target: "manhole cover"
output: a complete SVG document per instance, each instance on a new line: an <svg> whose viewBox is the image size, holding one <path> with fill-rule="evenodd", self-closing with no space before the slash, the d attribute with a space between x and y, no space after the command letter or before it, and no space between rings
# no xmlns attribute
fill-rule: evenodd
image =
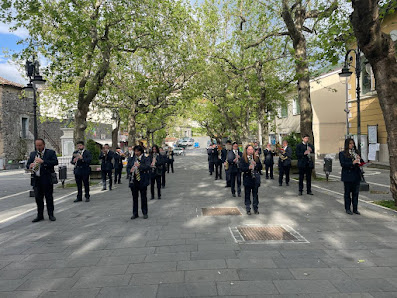
<svg viewBox="0 0 397 298"><path fill-rule="evenodd" d="M220 207L218 208L202 208L202 212L203 216L214 216L233 215L243 215L237 207Z"/></svg>
<svg viewBox="0 0 397 298"><path fill-rule="evenodd" d="M279 225L247 225L243 226L238 226L230 229L231 232L236 242L241 243L274 243L297 242L303 242L307 243L308 241L297 232L289 226Z"/></svg>

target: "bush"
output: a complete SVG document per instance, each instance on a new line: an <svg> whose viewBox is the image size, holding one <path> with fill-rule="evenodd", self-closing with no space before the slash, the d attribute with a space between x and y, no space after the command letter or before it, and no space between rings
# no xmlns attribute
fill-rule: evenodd
<svg viewBox="0 0 397 298"><path fill-rule="evenodd" d="M297 144L301 143L301 139L300 134L293 132L289 135L287 136L282 140L286 140L288 142L288 146L292 149L292 160L297 160L296 152L296 148Z"/></svg>
<svg viewBox="0 0 397 298"><path fill-rule="evenodd" d="M97 165L101 164L99 162L100 149L96 142L94 140L90 139L89 139L86 146L87 150L92 154L92 159L91 164L93 165Z"/></svg>

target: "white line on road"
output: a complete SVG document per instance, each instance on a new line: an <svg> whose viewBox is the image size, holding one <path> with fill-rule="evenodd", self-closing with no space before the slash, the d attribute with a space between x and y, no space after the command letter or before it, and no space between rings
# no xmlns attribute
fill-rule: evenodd
<svg viewBox="0 0 397 298"><path fill-rule="evenodd" d="M16 196L26 193L31 192L29 191L30 190L21 192L6 196L2 197L0 197L0 201L4 199L10 198Z"/></svg>
<svg viewBox="0 0 397 298"><path fill-rule="evenodd" d="M386 185L373 182L365 181L369 184L371 184L383 187L390 188L390 185ZM340 179L340 177L335 175L329 175L329 177L338 178ZM325 177L326 175L322 173L315 173L317 174Z"/></svg>

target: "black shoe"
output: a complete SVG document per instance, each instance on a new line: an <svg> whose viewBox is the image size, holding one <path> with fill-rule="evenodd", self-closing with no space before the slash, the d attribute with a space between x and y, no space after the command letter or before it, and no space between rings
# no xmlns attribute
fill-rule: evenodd
<svg viewBox="0 0 397 298"><path fill-rule="evenodd" d="M314 194L310 191L311 192L307 192L308 195L312 195Z"/></svg>
<svg viewBox="0 0 397 298"><path fill-rule="evenodd" d="M235 197L236 197L236 194L233 193L232 196Z"/></svg>
<svg viewBox="0 0 397 298"><path fill-rule="evenodd" d="M286 183L286 186L289 186L289 183Z"/></svg>
<svg viewBox="0 0 397 298"><path fill-rule="evenodd" d="M362 214L358 211L353 211L354 214L358 215Z"/></svg>
<svg viewBox="0 0 397 298"><path fill-rule="evenodd" d="M254 211L255 214L259 214L259 211L257 210Z"/></svg>
<svg viewBox="0 0 397 298"><path fill-rule="evenodd" d="M266 179L269 179L268 175L267 177L266 175Z"/></svg>
<svg viewBox="0 0 397 298"><path fill-rule="evenodd" d="M140 216L136 215L133 215L131 218L132 220L138 218Z"/></svg>
<svg viewBox="0 0 397 298"><path fill-rule="evenodd" d="M302 196L302 191L299 191L299 196Z"/></svg>
<svg viewBox="0 0 397 298"><path fill-rule="evenodd" d="M230 186L226 185L225 188L228 188Z"/></svg>
<svg viewBox="0 0 397 298"><path fill-rule="evenodd" d="M146 213L143 217L144 219L148 219L148 215Z"/></svg>
<svg viewBox="0 0 397 298"><path fill-rule="evenodd" d="M241 193L238 193L238 197L241 197Z"/></svg>
<svg viewBox="0 0 397 298"><path fill-rule="evenodd" d="M81 199L77 198L73 201L76 203L77 202L81 202L83 200Z"/></svg>
<svg viewBox="0 0 397 298"><path fill-rule="evenodd" d="M215 179L216 180L218 180L217 176Z"/></svg>
<svg viewBox="0 0 397 298"><path fill-rule="evenodd" d="M109 191L112 191L112 187L109 187Z"/></svg>
<svg viewBox="0 0 397 298"><path fill-rule="evenodd" d="M122 184L120 180L118 183L118 184Z"/></svg>
<svg viewBox="0 0 397 298"><path fill-rule="evenodd" d="M210 175L212 175L212 172L210 172Z"/></svg>
<svg viewBox="0 0 397 298"><path fill-rule="evenodd" d="M249 211L247 211L247 215L251 215L251 212Z"/></svg>
<svg viewBox="0 0 397 298"><path fill-rule="evenodd" d="M159 200L163 197L159 196L158 199Z"/></svg>
<svg viewBox="0 0 397 298"><path fill-rule="evenodd" d="M156 198L152 197L151 198L150 200L154 200Z"/></svg>
<svg viewBox="0 0 397 298"><path fill-rule="evenodd" d="M106 189L104 186L101 191L105 191Z"/></svg>
<svg viewBox="0 0 397 298"><path fill-rule="evenodd" d="M53 215L49 215L49 220L52 221L56 221L56 219Z"/></svg>
<svg viewBox="0 0 397 298"><path fill-rule="evenodd" d="M31 221L34 223L37 222L44 220L44 217L37 217Z"/></svg>
<svg viewBox="0 0 397 298"><path fill-rule="evenodd" d="M282 186L282 184L279 184L279 186Z"/></svg>
<svg viewBox="0 0 397 298"><path fill-rule="evenodd" d="M165 185L163 185L162 188L163 190L165 187Z"/></svg>
<svg viewBox="0 0 397 298"><path fill-rule="evenodd" d="M269 178L273 180L274 180L274 177Z"/></svg>
<svg viewBox="0 0 397 298"><path fill-rule="evenodd" d="M346 213L350 215L352 215L354 213L350 210L346 210Z"/></svg>
<svg viewBox="0 0 397 298"><path fill-rule="evenodd" d="M90 202L90 198L86 198L85 202Z"/></svg>

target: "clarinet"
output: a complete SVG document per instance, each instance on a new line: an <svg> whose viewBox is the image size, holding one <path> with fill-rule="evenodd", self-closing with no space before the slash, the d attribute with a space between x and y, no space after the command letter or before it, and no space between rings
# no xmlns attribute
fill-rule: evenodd
<svg viewBox="0 0 397 298"><path fill-rule="evenodd" d="M251 170L251 176L254 180L255 178L255 165L253 170ZM253 161L254 161L252 156L248 156L248 158L250 165L252 164L253 166Z"/></svg>
<svg viewBox="0 0 397 298"><path fill-rule="evenodd" d="M235 152L235 158L237 158L237 161L236 165L239 170L240 167L240 162L239 161L240 157L237 151L237 155Z"/></svg>

